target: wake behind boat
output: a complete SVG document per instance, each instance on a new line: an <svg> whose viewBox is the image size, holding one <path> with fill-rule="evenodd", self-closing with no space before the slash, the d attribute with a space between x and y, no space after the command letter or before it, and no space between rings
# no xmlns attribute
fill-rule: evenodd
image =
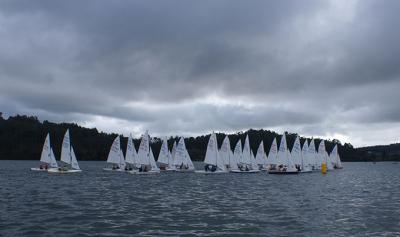
<svg viewBox="0 0 400 237"><path fill-rule="evenodd" d="M63 166L58 168L54 168L48 169L49 174L50 173L62 173L60 174L68 173L75 173L82 172L77 161L74 150L71 144L70 143L69 129L68 129L65 134L64 136L61 153L61 162L63 162Z"/></svg>

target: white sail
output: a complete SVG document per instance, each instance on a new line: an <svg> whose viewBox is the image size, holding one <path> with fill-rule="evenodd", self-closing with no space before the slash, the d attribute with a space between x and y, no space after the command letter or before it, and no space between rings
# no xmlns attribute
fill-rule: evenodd
<svg viewBox="0 0 400 237"><path fill-rule="evenodd" d="M49 164L51 168L58 168L58 165L56 161L55 156L52 149L50 148L51 151L50 156L50 162Z"/></svg>
<svg viewBox="0 0 400 237"><path fill-rule="evenodd" d="M120 165L121 161L121 157L120 138L118 135L114 140L110 149L109 154L107 160L108 163L116 164Z"/></svg>
<svg viewBox="0 0 400 237"><path fill-rule="evenodd" d="M250 165L252 164L252 160L250 159L252 159L250 151L249 138L247 134L246 137L244 145L242 154L242 158L241 163L245 164Z"/></svg>
<svg viewBox="0 0 400 237"><path fill-rule="evenodd" d="M278 164L287 166L288 171L295 170L295 167L290 156L291 156L290 152L288 151L286 139L286 134L284 133L281 140L280 146L278 152Z"/></svg>
<svg viewBox="0 0 400 237"><path fill-rule="evenodd" d="M258 148L256 156L255 160L256 159L257 164L262 166L266 165L267 161L267 158L264 150L264 146L263 141L261 141Z"/></svg>
<svg viewBox="0 0 400 237"><path fill-rule="evenodd" d="M337 168L342 168L342 166L339 154L338 153L338 148L336 143L331 153L332 160L334 164L336 167Z"/></svg>
<svg viewBox="0 0 400 237"><path fill-rule="evenodd" d="M173 153L174 155L174 164L175 166L179 166L182 165L186 155L185 150L185 145L183 137L182 136L179 140L178 145L177 144Z"/></svg>
<svg viewBox="0 0 400 237"><path fill-rule="evenodd" d="M127 145L125 158L125 162L129 164L137 164L137 153L133 143L133 140L131 134L128 139Z"/></svg>
<svg viewBox="0 0 400 237"><path fill-rule="evenodd" d="M272 165L276 165L278 164L277 155L278 149L276 139L275 137L271 145L270 150L268 155L267 164Z"/></svg>
<svg viewBox="0 0 400 237"><path fill-rule="evenodd" d="M259 170L259 168L255 157L251 149L250 150L250 160L251 168L255 170Z"/></svg>
<svg viewBox="0 0 400 237"><path fill-rule="evenodd" d="M319 162L320 164L325 163L327 165L327 169L329 170L333 169L333 168L328 160L328 156L326 151L324 139L323 141L322 139L319 145L318 152L319 158Z"/></svg>
<svg viewBox="0 0 400 237"><path fill-rule="evenodd" d="M184 168L188 168L190 170L194 170L194 166L193 164L186 148L185 142L183 137L182 136L179 140L178 144L176 147L174 162L174 165L180 167Z"/></svg>
<svg viewBox="0 0 400 237"><path fill-rule="evenodd" d="M174 159L171 152L169 152L169 155L168 166L170 169L174 168Z"/></svg>
<svg viewBox="0 0 400 237"><path fill-rule="evenodd" d="M277 156L277 163L280 165L287 165L288 154L287 153L287 147L286 138L285 134L283 134L281 140Z"/></svg>
<svg viewBox="0 0 400 237"><path fill-rule="evenodd" d="M139 164L144 165L150 165L149 152L150 147L149 142L149 136L147 130L146 132L142 137L138 153L138 158Z"/></svg>
<svg viewBox="0 0 400 237"><path fill-rule="evenodd" d="M209 140L208 144L204 161L204 163L217 166L218 152L218 147L216 146L217 142L216 134L214 133L212 133L209 139Z"/></svg>
<svg viewBox="0 0 400 237"><path fill-rule="evenodd" d="M172 160L175 161L176 149L176 148L178 144L179 143L175 141L174 140L172 149L171 154ZM173 161L173 166L175 164Z"/></svg>
<svg viewBox="0 0 400 237"><path fill-rule="evenodd" d="M70 140L69 131L68 128L64 136L62 145L61 156L61 161L68 164L71 164L71 151Z"/></svg>
<svg viewBox="0 0 400 237"><path fill-rule="evenodd" d="M50 142L50 138L49 134L47 134L42 150L40 161L44 163L50 164L51 162L51 151Z"/></svg>
<svg viewBox="0 0 400 237"><path fill-rule="evenodd" d="M153 171L155 170L157 171L161 170L157 167L156 163L151 147L148 149L150 150L149 155L149 159L151 167L151 171L152 169Z"/></svg>
<svg viewBox="0 0 400 237"><path fill-rule="evenodd" d="M224 162L224 164L229 166L231 170L238 170L237 162L233 155L230 145L229 137L227 136L226 136L223 142L220 150L219 153L220 156Z"/></svg>
<svg viewBox="0 0 400 237"><path fill-rule="evenodd" d="M75 155L74 149L71 146L71 166L73 169L80 170L79 163L78 165L77 159Z"/></svg>
<svg viewBox="0 0 400 237"><path fill-rule="evenodd" d="M299 136L297 136L294 143L291 153L291 157L294 164L299 165L303 164L302 163L301 152L301 147L300 140Z"/></svg>
<svg viewBox="0 0 400 237"><path fill-rule="evenodd" d="M168 165L170 161L171 157L170 158L170 153L168 149L168 144L166 136L163 140L160 151L157 162Z"/></svg>
<svg viewBox="0 0 400 237"><path fill-rule="evenodd" d="M241 163L242 161L242 147L241 140L239 139L235 147L234 152L234 159L236 160L237 164Z"/></svg>
<svg viewBox="0 0 400 237"><path fill-rule="evenodd" d="M310 154L309 147L307 139L306 139L303 145L302 150L302 170L309 171L313 170L312 169L312 163Z"/></svg>
<svg viewBox="0 0 400 237"><path fill-rule="evenodd" d="M314 139L312 139L309 145L308 150L309 154L309 158L310 162L314 168L316 170L320 169L320 165L318 161Z"/></svg>
<svg viewBox="0 0 400 237"><path fill-rule="evenodd" d="M190 170L194 170L195 168L193 163L187 150L185 146L185 162L189 169Z"/></svg>

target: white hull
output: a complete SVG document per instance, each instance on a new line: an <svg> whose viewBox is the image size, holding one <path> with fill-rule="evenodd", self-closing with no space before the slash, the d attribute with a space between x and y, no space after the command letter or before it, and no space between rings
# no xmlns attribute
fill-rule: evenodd
<svg viewBox="0 0 400 237"><path fill-rule="evenodd" d="M103 171L108 171L121 172L125 172L125 170L123 169L119 169L107 168L103 168Z"/></svg>
<svg viewBox="0 0 400 237"><path fill-rule="evenodd" d="M195 173L202 174L225 174L229 173L229 171L225 171L219 170L212 172L213 171L198 170L199 171L195 171Z"/></svg>
<svg viewBox="0 0 400 237"><path fill-rule="evenodd" d="M81 170L76 170L72 169L66 170L61 170L58 168L52 168L47 170L49 171L47 172L52 173L57 173L61 174L70 173L78 173L83 171Z"/></svg>
<svg viewBox="0 0 400 237"><path fill-rule="evenodd" d="M155 175L160 173L161 172L157 170L153 170L144 172L140 172L136 170L132 171L129 171L130 174L137 175Z"/></svg>
<svg viewBox="0 0 400 237"><path fill-rule="evenodd" d="M49 170L45 169L35 168L30 168L31 171L46 172Z"/></svg>
<svg viewBox="0 0 400 237"><path fill-rule="evenodd" d="M262 171L259 170L250 170L248 171L234 170L229 171L232 173L258 173Z"/></svg>
<svg viewBox="0 0 400 237"><path fill-rule="evenodd" d="M173 172L177 170L174 169L169 169L161 170L163 169L159 170L162 172Z"/></svg>

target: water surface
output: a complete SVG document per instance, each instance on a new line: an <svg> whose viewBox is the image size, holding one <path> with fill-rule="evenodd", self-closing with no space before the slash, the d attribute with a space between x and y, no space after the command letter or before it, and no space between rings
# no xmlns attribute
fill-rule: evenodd
<svg viewBox="0 0 400 237"><path fill-rule="evenodd" d="M0 235L7 236L165 236L189 235L210 236L241 236L245 235L260 236L400 236L400 164L384 163L344 163L346 169L330 172L326 176L318 173L282 176L263 173L248 174L205 175L184 173L163 173L157 176L136 176L125 173L115 173L102 171L105 162L79 162L84 172L79 174L57 175L38 172L30 172L28 168L37 166L38 161L0 161Z"/></svg>

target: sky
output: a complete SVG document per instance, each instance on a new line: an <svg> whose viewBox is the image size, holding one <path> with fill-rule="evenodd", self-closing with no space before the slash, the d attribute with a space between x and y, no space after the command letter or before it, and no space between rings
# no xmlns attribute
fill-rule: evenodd
<svg viewBox="0 0 400 237"><path fill-rule="evenodd" d="M113 1L93 0L36 0L0 0L0 110L6 117L18 114L33 115L42 120L57 122L73 122L86 127L95 127L102 131L138 136L148 129L153 136L198 135L215 131L232 133L249 129L267 129L281 133L285 131L302 135L351 142L355 147L400 142L400 1L394 0L207 0L117 0Z"/></svg>

